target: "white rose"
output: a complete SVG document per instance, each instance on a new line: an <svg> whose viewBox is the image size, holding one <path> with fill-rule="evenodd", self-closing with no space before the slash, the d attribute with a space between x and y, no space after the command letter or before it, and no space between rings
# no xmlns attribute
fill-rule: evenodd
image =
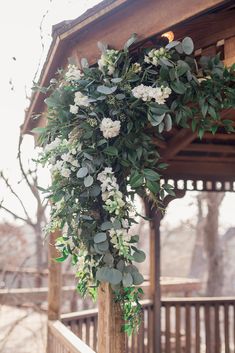
<svg viewBox="0 0 235 353"><path fill-rule="evenodd" d="M120 131L121 124L119 120L113 121L112 119L108 118L104 118L101 122L100 126L100 130L102 131L104 137L108 139L111 138L118 136Z"/></svg>
<svg viewBox="0 0 235 353"><path fill-rule="evenodd" d="M74 105L70 105L70 112L73 114L77 114L78 112L78 106Z"/></svg>

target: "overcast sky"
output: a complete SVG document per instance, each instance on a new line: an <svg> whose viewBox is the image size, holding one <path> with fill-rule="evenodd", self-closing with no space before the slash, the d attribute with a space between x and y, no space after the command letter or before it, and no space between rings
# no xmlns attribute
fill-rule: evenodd
<svg viewBox="0 0 235 353"><path fill-rule="evenodd" d="M18 1L17 0L0 1L0 23L1 43L1 52L0 61L1 65L0 106L0 116L1 120L0 133L0 170L4 169L16 184L20 177L17 173L16 166L17 143L19 132L19 127L22 123L24 119L24 110L29 104L26 98L27 94L29 97L33 78L37 70L40 59L42 65L51 41L51 29L52 25L64 20L76 18L87 9L101 1L97 0L24 0ZM196 208L187 206L191 203L191 198L187 197L184 201L176 201L177 207L172 204L168 212L168 216L174 224L181 218L194 217ZM230 226L235 225L233 218L234 210L235 196L230 194L225 198L221 212L222 223L226 226ZM0 182L0 201L4 196L7 200L8 204L18 210L17 206L12 199L9 199ZM32 154L33 145L32 138L28 137L26 145L25 152L30 157ZM23 187L19 191L23 193L27 204L31 206L32 201ZM3 216L0 211L0 222ZM44 50L42 53L42 42L44 46Z"/></svg>

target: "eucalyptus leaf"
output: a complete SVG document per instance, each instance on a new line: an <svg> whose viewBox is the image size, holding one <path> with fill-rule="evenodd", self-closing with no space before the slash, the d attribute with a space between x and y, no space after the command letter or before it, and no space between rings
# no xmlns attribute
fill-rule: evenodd
<svg viewBox="0 0 235 353"><path fill-rule="evenodd" d="M135 285L141 285L144 281L144 277L137 271L132 273L133 283Z"/></svg>
<svg viewBox="0 0 235 353"><path fill-rule="evenodd" d="M135 251L133 255L134 261L140 263L145 261L146 257L145 253L143 251L139 250L137 251Z"/></svg>
<svg viewBox="0 0 235 353"><path fill-rule="evenodd" d="M131 36L124 45L124 50L127 50L132 44L136 42L137 38L138 37L136 33L133 33Z"/></svg>
<svg viewBox="0 0 235 353"><path fill-rule="evenodd" d="M102 223L101 227L101 231L102 230L104 231L109 230L113 228L113 223L109 221Z"/></svg>
<svg viewBox="0 0 235 353"><path fill-rule="evenodd" d="M103 252L103 251L107 251L109 248L109 242L107 241L103 241L105 242L101 242L97 244L98 249Z"/></svg>
<svg viewBox="0 0 235 353"><path fill-rule="evenodd" d="M86 176L84 179L84 183L85 187L89 187L93 184L94 180L92 176L90 175Z"/></svg>
<svg viewBox="0 0 235 353"><path fill-rule="evenodd" d="M124 287L128 287L132 286L133 282L133 279L131 274L129 273L125 273L125 272L123 273L122 282Z"/></svg>
<svg viewBox="0 0 235 353"><path fill-rule="evenodd" d="M192 54L194 49L194 45L192 39L189 37L185 37L182 42L182 47L185 54L190 55Z"/></svg>
<svg viewBox="0 0 235 353"><path fill-rule="evenodd" d="M77 173L77 177L80 178L84 178L88 173L88 168L87 167L83 167L79 169Z"/></svg>
<svg viewBox="0 0 235 353"><path fill-rule="evenodd" d="M94 238L94 242L96 243L100 243L104 242L107 238L107 237L106 233L102 232L95 234Z"/></svg>
<svg viewBox="0 0 235 353"><path fill-rule="evenodd" d="M98 92L106 95L112 94L116 91L117 87L117 86L110 87L102 85L100 86L98 86L97 89Z"/></svg>
<svg viewBox="0 0 235 353"><path fill-rule="evenodd" d="M112 264L113 266L114 261L114 257L110 254L112 253L106 253L103 258L103 260L106 264L111 266Z"/></svg>

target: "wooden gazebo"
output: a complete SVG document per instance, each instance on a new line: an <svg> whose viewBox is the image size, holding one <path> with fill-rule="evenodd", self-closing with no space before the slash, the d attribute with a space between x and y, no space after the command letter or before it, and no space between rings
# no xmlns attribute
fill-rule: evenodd
<svg viewBox="0 0 235 353"><path fill-rule="evenodd" d="M113 302L108 287L104 284L100 291L98 317L96 310L60 316L60 265L50 260L49 269L48 353L91 353L95 351L99 353L121 353L126 352L135 353L186 352L229 353L235 350L235 317L234 313L235 298L204 298L162 299L160 291L160 235L159 228L161 216L153 212L150 232L151 256L150 280L151 286L149 299L144 301L143 324L138 335L125 341L124 335L120 330L121 314ZM53 27L53 39L40 79L40 85L47 86L58 68L66 66L68 57L73 57L79 66L80 59L86 57L91 65L96 63L100 55L97 46L98 41L106 42L114 48L121 49L123 44L132 33L137 33L139 40L136 45L142 46L160 36L167 31L173 31L176 40L190 35L195 44L195 55L213 55L220 51L226 66L235 62L235 1L211 0L179 0L175 2L168 0L105 0L74 21L65 21ZM161 140L153 137L157 148L161 150L164 161L169 162L169 167L164 175L165 180L170 180L179 197L187 190L214 191L235 191L235 138L233 134L228 135L221 126L215 136L207 132L201 140L188 129L173 129ZM33 116L45 110L44 97L39 91L33 95L22 129L22 133L31 133L32 128L46 124L43 118L34 120ZM235 111L230 110L222 112L224 119L235 119ZM50 247L50 259L55 255L53 247ZM51 234L51 243L58 234ZM99 339L97 344L97 329Z"/></svg>

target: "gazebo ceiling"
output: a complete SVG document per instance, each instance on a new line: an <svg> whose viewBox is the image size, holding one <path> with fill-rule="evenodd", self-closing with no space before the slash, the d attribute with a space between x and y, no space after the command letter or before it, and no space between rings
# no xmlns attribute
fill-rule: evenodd
<svg viewBox="0 0 235 353"><path fill-rule="evenodd" d="M134 0L108 0L101 3L77 19L70 21L65 21L53 27L53 41L40 78L40 85L47 85L59 67L66 65L68 57L73 57L79 62L82 57L87 57L91 64L95 63L99 55L96 45L98 39L105 42L116 48L120 48L132 32L136 32L140 39L138 46L146 46L155 38L168 29L173 31L177 40L189 35L194 41L196 50L194 55L213 55L220 52L227 65L235 62L235 1L208 0L196 0L192 2L185 0L179 0L172 5L172 0ZM190 129L174 129L165 135L164 141L154 137L155 144L161 151L161 156L169 165L165 173L165 177L177 180L182 179L202 180L204 189L213 190L218 190L216 182L222 182L221 190L235 190L235 139L234 134L228 135L221 126L215 136L207 132L201 141ZM26 114L25 121L22 127L22 133L30 133L33 127L45 124L43 120L33 120L32 116L44 110L44 97L40 92L36 92L32 98L31 104ZM222 118L234 120L235 126L235 111L230 110L222 112ZM212 185L206 186L206 181L211 181Z"/></svg>

